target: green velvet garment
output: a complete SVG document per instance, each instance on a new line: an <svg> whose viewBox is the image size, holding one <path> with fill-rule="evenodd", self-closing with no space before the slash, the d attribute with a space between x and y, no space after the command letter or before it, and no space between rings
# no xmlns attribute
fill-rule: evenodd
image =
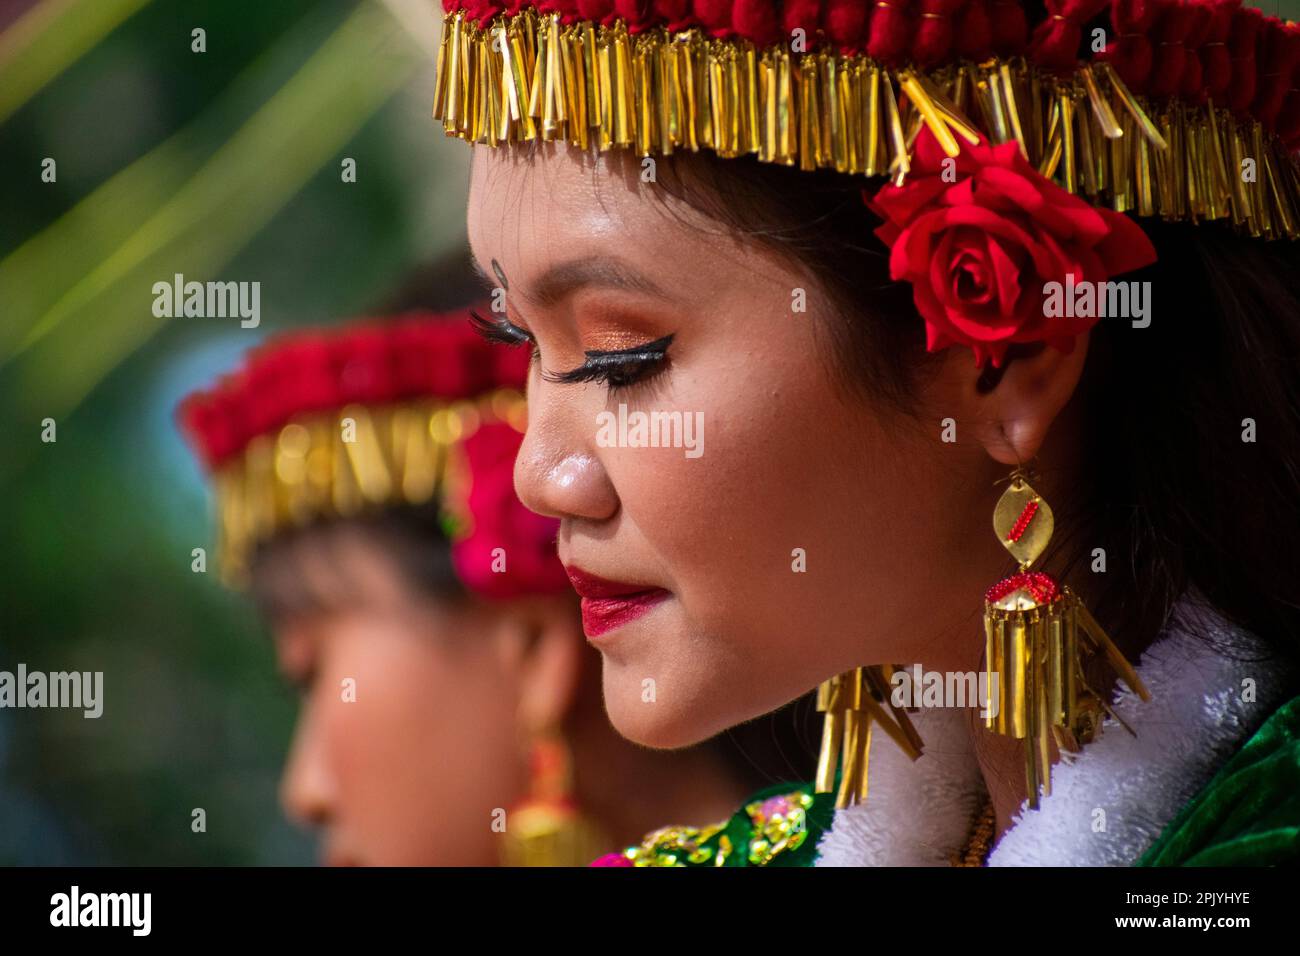
<svg viewBox="0 0 1300 956"><path fill-rule="evenodd" d="M1152 846L1134 865L1141 866L1256 866L1300 863L1300 696L1280 707L1192 801L1181 810Z"/></svg>

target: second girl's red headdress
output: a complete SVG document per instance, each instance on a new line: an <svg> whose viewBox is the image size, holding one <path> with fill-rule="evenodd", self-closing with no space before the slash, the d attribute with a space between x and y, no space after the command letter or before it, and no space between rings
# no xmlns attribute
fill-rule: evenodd
<svg viewBox="0 0 1300 956"><path fill-rule="evenodd" d="M462 316L417 315L283 336L253 351L242 366L211 389L191 394L178 408L178 421L212 478L216 492L223 576L237 584L245 577L253 547L273 535L319 521L356 516L389 507L439 501L449 535L457 574L471 593L498 598L563 591L569 584L555 552L556 522L528 512L513 494L513 464L527 420L522 389L528 365L525 351L491 348Z"/></svg>

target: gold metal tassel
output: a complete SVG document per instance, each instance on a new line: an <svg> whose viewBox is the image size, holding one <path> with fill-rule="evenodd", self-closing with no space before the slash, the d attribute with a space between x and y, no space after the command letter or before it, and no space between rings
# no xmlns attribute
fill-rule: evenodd
<svg viewBox="0 0 1300 956"><path fill-rule="evenodd" d="M1104 136L1110 139L1118 138L1123 135L1123 131L1106 99L1102 96L1094 75L1091 65L1084 65L1079 72L1080 77L1098 123Z"/></svg>
<svg viewBox="0 0 1300 956"><path fill-rule="evenodd" d="M1000 81L1003 100L1005 106L1011 134L1018 144L1023 158L1029 159L1028 149L1023 130L1016 95L1010 62L1003 62L1000 67L998 77Z"/></svg>
<svg viewBox="0 0 1300 956"><path fill-rule="evenodd" d="M894 707L889 694L888 667L859 667L824 681L818 688L817 707L823 714L823 732L814 783L816 793L836 793L837 809L864 802L868 794L869 750L873 726L879 726L913 761L922 754L922 742L903 709ZM840 776L839 788L835 784L837 770Z"/></svg>
<svg viewBox="0 0 1300 956"><path fill-rule="evenodd" d="M893 155L888 168L893 177L893 181L896 186L901 186L906 176L910 171L910 161L897 102L894 92L892 82L887 73L881 77L887 129L893 150Z"/></svg>
<svg viewBox="0 0 1300 956"><path fill-rule="evenodd" d="M684 137L683 144L689 149L693 151L700 149L699 124L698 118L703 110L697 98L696 71L694 57L698 39L691 38L678 47L677 70L683 112L679 120Z"/></svg>
<svg viewBox="0 0 1300 956"><path fill-rule="evenodd" d="M457 12L444 25L444 39L443 48L447 51L443 58L446 65L444 95L441 107L445 130L450 133L460 133L460 103L464 84L462 76L461 49L461 32L463 15ZM440 103L435 92L435 104Z"/></svg>
<svg viewBox="0 0 1300 956"><path fill-rule="evenodd" d="M448 53L453 31L447 28L451 21L445 21L441 32L435 80L434 98L432 110L432 117L436 120L443 120L446 114L447 90L448 81L453 59Z"/></svg>
<svg viewBox="0 0 1300 956"><path fill-rule="evenodd" d="M1163 150L1168 148L1167 142L1155 124L1109 63L1101 62L1095 66L1107 79L1124 107L1134 119L1143 135L1158 149Z"/></svg>
<svg viewBox="0 0 1300 956"><path fill-rule="evenodd" d="M1061 115L1060 100L1053 98L1046 136L1046 148L1038 169L1041 174L1050 179L1054 177L1056 169L1063 154L1064 138L1061 129Z"/></svg>
<svg viewBox="0 0 1300 956"><path fill-rule="evenodd" d="M807 171L815 170L818 165L818 154L820 150L820 130L818 124L819 113L817 108L816 61L812 56L805 55L800 60L797 73L800 95L798 116L799 126L798 152L800 169Z"/></svg>
<svg viewBox="0 0 1300 956"><path fill-rule="evenodd" d="M1149 140L1142 137L1129 135L1135 129L1135 122L1130 114L1125 113L1120 121L1124 130L1123 138L1110 141L1111 188L1113 208L1124 213L1134 207L1134 174L1132 170L1139 156L1145 161L1148 155ZM1140 171L1146 178L1145 186L1149 198L1149 163Z"/></svg>
<svg viewBox="0 0 1300 956"><path fill-rule="evenodd" d="M874 176L882 171L884 164L882 156L884 144L881 132L881 119L882 115L880 91L881 79L881 71L875 64L868 66L866 73L866 97L864 121L867 127L866 159L865 168L867 175Z"/></svg>
<svg viewBox="0 0 1300 956"><path fill-rule="evenodd" d="M1139 215L1151 216L1156 213L1152 185L1152 166L1150 158L1150 145L1148 140L1139 137L1132 140L1132 149L1136 155L1132 183L1136 197L1136 209Z"/></svg>
<svg viewBox="0 0 1300 956"><path fill-rule="evenodd" d="M959 155L960 149L951 131L929 95L924 89L914 74L909 70L902 70L898 75L900 86L911 104L918 110L923 121L947 156L954 157Z"/></svg>
<svg viewBox="0 0 1300 956"><path fill-rule="evenodd" d="M1100 191L1096 157L1094 150L1091 124L1087 122L1086 114L1080 112L1078 117L1079 121L1076 136L1079 147L1080 163L1083 175L1083 190L1091 198L1097 197Z"/></svg>
<svg viewBox="0 0 1300 956"><path fill-rule="evenodd" d="M1078 187L1074 127L1074 109L1073 90L1062 89L1058 92L1060 113L1060 128L1062 136L1062 147L1065 189L1071 193L1078 193Z"/></svg>
<svg viewBox="0 0 1300 956"><path fill-rule="evenodd" d="M1274 209L1277 228L1275 232L1282 236L1291 237L1296 236L1295 213L1290 207L1290 196L1282 187L1278 163L1271 150L1265 148L1263 152L1264 168Z"/></svg>
<svg viewBox="0 0 1300 956"><path fill-rule="evenodd" d="M1256 120L1250 126L1251 155L1255 159L1256 171L1255 183L1250 184L1253 188L1255 206L1259 220L1260 234L1273 239L1275 233L1273 210L1267 185L1267 152L1264 146L1262 125Z"/></svg>
<svg viewBox="0 0 1300 956"><path fill-rule="evenodd" d="M743 151L750 154L758 154L760 147L761 135L760 131L762 123L759 95L758 58L757 52L752 45L746 43L744 51L741 94L744 106L744 140Z"/></svg>

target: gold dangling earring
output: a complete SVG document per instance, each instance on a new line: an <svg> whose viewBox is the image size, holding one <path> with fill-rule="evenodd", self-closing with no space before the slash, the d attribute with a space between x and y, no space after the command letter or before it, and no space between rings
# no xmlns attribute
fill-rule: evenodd
<svg viewBox="0 0 1300 956"><path fill-rule="evenodd" d="M893 705L890 692L891 665L856 668L825 681L818 688L817 709L824 714L823 731L814 787L816 793L837 792L835 807L840 809L866 801L868 793L869 752L873 722L879 725L913 761L921 756L923 743L903 709ZM840 771L838 791L836 787L836 769Z"/></svg>
<svg viewBox="0 0 1300 956"><path fill-rule="evenodd" d="M1038 809L1040 786L1045 796L1051 794L1051 740L1062 750L1076 752L1096 735L1103 711L1117 717L1103 698L1089 687L1084 676L1084 660L1102 652L1119 677L1146 702L1151 697L1134 670L1079 598L1044 572L1029 569L1046 548L1054 530L1054 517L1048 505L1028 483L1026 469L1018 466L1009 477L1010 484L995 506L992 525L1001 543L1019 563L1018 571L990 588L985 595L986 676L990 703L983 721L988 730L1024 741L1029 807Z"/></svg>
<svg viewBox="0 0 1300 956"><path fill-rule="evenodd" d="M508 812L501 855L502 865L518 867L585 866L609 849L603 834L594 823L580 812L573 795L571 751L558 731L540 733L532 742L529 757L529 787L524 801Z"/></svg>

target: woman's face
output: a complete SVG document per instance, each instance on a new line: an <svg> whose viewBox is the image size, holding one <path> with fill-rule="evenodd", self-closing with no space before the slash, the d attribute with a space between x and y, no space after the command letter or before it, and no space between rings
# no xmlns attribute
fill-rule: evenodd
<svg viewBox="0 0 1300 956"><path fill-rule="evenodd" d="M991 490L953 477L969 475L980 450L940 442L941 407L914 421L850 397L831 372L823 323L834 321L827 298L793 263L737 238L640 178L638 161L547 145L532 160L507 149L475 148L468 220L474 255L485 273L507 289L506 336L526 332L540 351L529 381L529 427L516 466L516 490L531 509L563 519L558 549L582 596L587 635L603 654L606 708L621 734L650 746L681 747L780 706L839 671L870 663L950 660L954 646L953 610L927 594L937 584L969 588L962 635L976 662L982 640L975 625L989 566L969 546L981 529L995 561L997 547L987 530ZM661 432L669 447L647 447L634 430L638 413L675 412L702 431ZM643 355L588 358L587 353L634 349L651 343ZM613 382L601 380L600 366L616 368Z"/></svg>
<svg viewBox="0 0 1300 956"><path fill-rule="evenodd" d="M523 738L516 711L520 692L502 649L502 616L491 608L417 600L379 549L351 540L333 553L346 569L349 588L360 597L353 608L296 616L275 626L280 669L304 691L302 705L282 783L282 799L290 815L321 830L323 862L336 865L492 865L497 863L501 837L492 827L494 810L509 808L526 789Z"/></svg>

